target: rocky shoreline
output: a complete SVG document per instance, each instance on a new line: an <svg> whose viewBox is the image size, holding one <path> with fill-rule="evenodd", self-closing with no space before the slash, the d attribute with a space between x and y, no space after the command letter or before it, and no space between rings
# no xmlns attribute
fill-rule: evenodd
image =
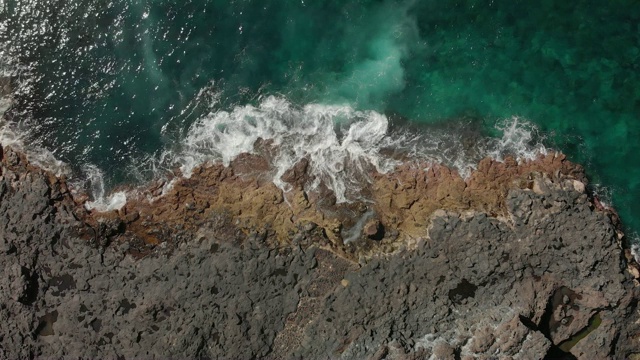
<svg viewBox="0 0 640 360"><path fill-rule="evenodd" d="M176 178L169 187L161 181L137 192L121 210L103 213L85 210L86 196L71 193L65 180L30 164L24 155L5 146L0 169L0 258L4 273L0 285L0 358L268 358L483 359L498 358L529 359L558 358L577 359L637 358L640 351L638 268L625 242L617 215L588 193L583 169L556 153L520 163L509 157L503 163L484 158L467 180L443 165L406 163L387 175L370 171L370 185L362 190L362 201L339 204L326 186L312 188L306 160L300 161L281 178L291 189L285 193L264 176L269 172L268 153L242 154L228 166L207 164L197 168L191 178Z"/></svg>

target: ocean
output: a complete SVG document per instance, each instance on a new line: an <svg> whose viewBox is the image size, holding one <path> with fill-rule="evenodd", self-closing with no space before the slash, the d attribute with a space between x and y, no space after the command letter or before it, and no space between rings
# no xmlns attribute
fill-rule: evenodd
<svg viewBox="0 0 640 360"><path fill-rule="evenodd" d="M49 166L59 168L92 191L96 202L106 201L111 190L145 181L177 168L187 176L195 165L209 160L227 162L242 151L253 151L257 138L270 139L282 149L276 159L274 178L299 158L309 156L316 162L314 170L346 201L357 192L358 164L369 163L387 172L399 161L413 158L445 162L466 174L481 156L532 158L538 151L559 150L586 167L595 192L618 210L629 234L640 233L640 57L640 2L628 0L594 1L432 1L328 0L324 1L176 0L0 0L0 73L13 79L13 104L1 128L2 142L20 144Z"/></svg>

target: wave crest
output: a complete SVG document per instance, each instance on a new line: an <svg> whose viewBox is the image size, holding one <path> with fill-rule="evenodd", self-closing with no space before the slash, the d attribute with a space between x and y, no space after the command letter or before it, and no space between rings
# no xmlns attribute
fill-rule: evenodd
<svg viewBox="0 0 640 360"><path fill-rule="evenodd" d="M459 127L436 127L415 131L402 127L392 130L387 116L374 111L358 111L347 105L334 105L312 104L298 107L283 97L270 96L264 98L256 105L237 106L229 111L213 111L193 124L178 147L163 153L153 167L160 170L178 166L184 176L189 177L195 167L207 162L221 162L227 166L240 153L256 153L255 144L260 140L266 140L274 147L275 153L271 160L273 182L284 191L289 190L289 185L280 180L283 174L304 158L309 159L310 175L316 179L311 188L322 182L334 192L338 202L346 202L360 198L360 189L369 179L369 172L374 169L380 173L389 172L402 161L418 161L424 163L443 163L456 169L464 176L468 175L482 157L490 156L501 161L508 153L520 160L534 158L540 153L546 153L546 148L539 142L533 142L537 137L537 129L527 121L516 117L499 122L495 128L503 134L501 138L489 138L473 131L463 131L464 123Z"/></svg>

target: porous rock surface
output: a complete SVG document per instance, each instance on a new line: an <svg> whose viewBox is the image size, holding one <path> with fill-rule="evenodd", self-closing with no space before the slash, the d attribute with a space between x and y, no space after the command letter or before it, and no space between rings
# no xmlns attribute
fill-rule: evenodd
<svg viewBox="0 0 640 360"><path fill-rule="evenodd" d="M463 179L457 172L439 164L406 162L387 175L379 173L372 167L358 195L354 201L338 203L334 194L322 182L316 187L313 176L308 173L308 160L302 159L280 179L291 186L285 193L274 184L271 173L274 169L267 154L242 154L226 166L219 164L204 164L196 168L190 178L176 178L167 185L167 181L161 181L131 195L125 207L116 212L94 214L91 218L101 222L117 223L122 225L120 237L131 243L141 244L136 250L144 253L144 245L173 244L177 238L186 238L210 226L211 219L225 213L240 231L247 233L266 233L273 246L288 246L293 243L305 246L313 244L328 248L343 257L356 260L382 253L391 253L403 248L413 248L420 239L424 238L433 213L440 208L459 212L472 210L503 217L507 216L505 199L511 189L528 188L538 192L543 191L545 181L566 182L571 189L585 181L582 167L571 163L561 154L553 153L532 161L517 162L509 157L503 162L484 158L468 179ZM312 242L300 231L313 226L322 236L314 237ZM371 224L375 224L375 232L371 234Z"/></svg>
<svg viewBox="0 0 640 360"><path fill-rule="evenodd" d="M279 214L271 208L245 208L254 215L244 218L229 205L211 206L221 199L213 196L210 205L190 203L155 200L155 214L139 199L118 213L98 214L85 211L81 199L73 199L63 180L30 165L23 155L5 147L0 170L0 359L56 358L145 359L158 358L291 358L458 359L629 358L640 352L637 301L639 297L637 282L627 266L633 265L617 227L617 218L585 193L575 171L563 160L544 158L524 166L486 161L471 179L494 178L483 189L473 180L459 182L455 174L441 167L453 180L440 183L461 192L440 191L441 199L450 205L421 210L408 226L401 219L413 206L394 206L399 192L384 193L390 178L404 174L377 175L377 196L390 196L389 205L359 212L368 214L358 248L344 245L344 232L329 233L331 220L339 227L354 208L345 207L332 219L327 214L326 196L309 194L306 199L317 215L286 229L292 234L279 232L278 226L258 228L250 222ZM272 186L256 178L240 178L238 169L218 167L215 171L228 174L209 185L211 194L238 196L220 186L226 180L254 182L253 190ZM413 203L431 203L418 193L432 191L433 179L407 189ZM428 178L430 174L412 168L413 179ZM171 191L187 191L189 183L181 183ZM544 170L544 163L557 163L551 172ZM386 230L382 240L374 238L383 226ZM285 194L268 204L282 204ZM501 197L487 197L494 189ZM166 226L158 226L163 212ZM302 165L297 178L305 176Z"/></svg>

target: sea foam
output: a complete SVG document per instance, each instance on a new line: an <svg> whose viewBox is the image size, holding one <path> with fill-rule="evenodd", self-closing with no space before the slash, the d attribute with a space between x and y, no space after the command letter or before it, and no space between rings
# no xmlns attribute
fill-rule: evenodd
<svg viewBox="0 0 640 360"><path fill-rule="evenodd" d="M241 153L256 153L255 143L260 139L265 140L274 151L271 161L271 176L274 183L286 193L290 186L281 179L283 174L304 158L309 160L309 173L316 180L307 186L312 189L322 183L334 192L338 203L362 199L360 189L370 181L369 174L374 169L381 174L391 171L399 164L408 161L425 164L443 163L455 169L464 177L468 176L482 157L489 156L501 161L508 153L519 160L531 159L548 150L540 143L534 141L537 137L537 127L523 119L515 117L498 122L495 128L503 133L501 138L490 138L459 127L424 127L417 131L402 126L393 128L388 117L378 112L357 110L348 105L309 104L299 107L283 97L267 96L260 99L257 104L238 105L227 111L216 109L217 96L209 96L211 112L197 120L174 146L162 151L160 155L139 162L136 171L143 173L151 172L160 177L178 165L183 176L190 177L194 168L208 162L220 162L227 165ZM127 195L124 191L112 192L105 185L105 174L93 164L83 164L81 174L73 174L68 165L57 159L51 151L33 145L25 146L24 139L29 130L28 119L18 123L0 120L0 142L5 146L10 145L27 154L31 162L57 174L69 177L75 186L89 191L94 199L85 205L89 210L108 211L121 208L126 202Z"/></svg>
<svg viewBox="0 0 640 360"><path fill-rule="evenodd" d="M388 172L397 163L392 159L381 156L380 152L383 147L392 145L388 136L388 118L373 111L357 111L347 105L329 105L311 104L301 107L295 106L283 98L270 96L265 98L256 106L251 105L239 106L230 111L214 111L193 124L183 142L181 151L172 158L180 165L183 175L189 177L194 167L208 161L220 161L226 165L241 153L255 153L254 145L258 139L269 140L276 152L273 164L273 182L286 191L288 186L280 179L284 173L304 157L310 160L311 173L335 192L338 202L347 201L347 192L357 192L358 179L364 179L367 167L371 166L380 172Z"/></svg>
<svg viewBox="0 0 640 360"><path fill-rule="evenodd" d="M269 96L261 99L258 104L237 106L228 111L214 110L194 123L190 128L179 147L163 153L158 159L165 166L152 165L156 169L165 169L177 165L184 176L189 177L196 166L209 162L220 162L227 165L241 153L255 153L259 150L253 147L259 139L267 140L276 152L271 161L273 182L284 191L289 191L289 185L281 180L282 175L304 157L310 162L310 174L315 178L315 182L307 185L313 188L322 182L335 193L338 202L346 202L357 199L360 195L360 190L369 180L370 169L386 174L403 161L414 161L424 163L443 163L456 169L463 176L468 176L482 157L490 156L501 161L508 153L519 160L532 159L548 150L539 142L535 142L537 129L527 121L516 117L498 122L496 128L504 134L499 138L492 138L461 131L460 127L426 127L418 131L400 127L392 130L387 116L374 111L361 111L345 105L308 104L304 106L296 106L283 97Z"/></svg>
<svg viewBox="0 0 640 360"><path fill-rule="evenodd" d="M57 177L64 176L70 177L72 173L70 166L66 163L60 160L49 150L43 147L31 144L27 145L25 141L27 130L20 126L22 124L17 124L6 121L3 117L0 117L0 144L4 147L10 146L12 148L25 154L31 163L38 166L43 169L54 173ZM10 106L10 100L4 97L0 101Z"/></svg>
<svg viewBox="0 0 640 360"><path fill-rule="evenodd" d="M87 201L84 206L89 210L96 210L100 212L104 212L121 209L126 204L127 198L126 193L123 191L112 192L108 194L105 185L103 172L94 165L89 164L84 167L83 171L85 175L84 183L81 187L89 189L91 194L95 199L92 201Z"/></svg>
<svg viewBox="0 0 640 360"><path fill-rule="evenodd" d="M517 160L532 160L541 154L547 154L547 148L542 144L543 138L535 125L519 117L515 116L514 117L497 122L495 128L502 133L502 137L492 140L493 144L487 155L497 160L502 161L506 155L515 156Z"/></svg>

